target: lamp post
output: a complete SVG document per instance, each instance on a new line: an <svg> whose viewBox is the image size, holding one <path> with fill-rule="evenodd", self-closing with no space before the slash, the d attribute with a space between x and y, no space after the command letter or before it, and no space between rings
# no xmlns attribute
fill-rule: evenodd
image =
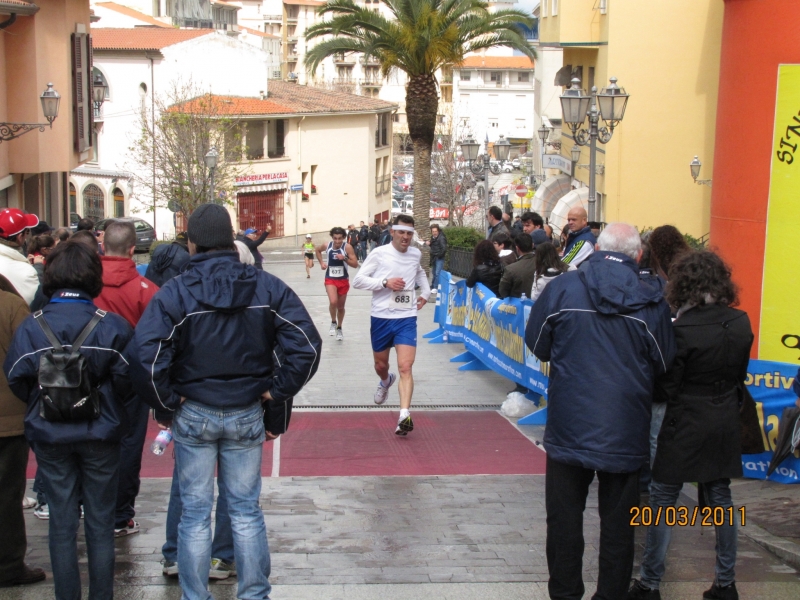
<svg viewBox="0 0 800 600"><path fill-rule="evenodd" d="M712 187L712 180L698 179L700 171L702 164L697 155L693 157L695 158L690 162L690 168L692 177L695 183L699 185L707 185L708 187Z"/></svg>
<svg viewBox="0 0 800 600"><path fill-rule="evenodd" d="M546 150L547 141L552 130L543 123L542 123L541 127L537 130L541 143L540 161L541 169L541 181L543 182L545 178L544 175L544 158Z"/></svg>
<svg viewBox="0 0 800 600"><path fill-rule="evenodd" d="M478 161L480 144L470 136L461 142L462 156L469 162L471 171L477 174L483 171L484 175L484 188L486 192L484 202L485 206L484 215L485 227L488 231L488 217L486 216L489 206L489 177L490 157L487 145L486 151L483 155L483 159L482 164ZM499 161L503 161L507 160L510 150L511 144L501 135L499 140L494 145L494 150L495 158Z"/></svg>
<svg viewBox="0 0 800 600"><path fill-rule="evenodd" d="M45 91L41 94L40 99L43 113L48 123L23 123L0 122L0 144L4 141L9 141L35 129L43 133L47 124L52 128L52 123L58 115L61 95L53 89L53 83L48 83Z"/></svg>
<svg viewBox="0 0 800 600"><path fill-rule="evenodd" d="M206 154L204 158L205 164L209 171L210 178L209 201L211 203L216 203L215 194L215 180L214 178L218 160L218 150L213 146Z"/></svg>
<svg viewBox="0 0 800 600"><path fill-rule="evenodd" d="M594 86L588 96L580 86L580 79L572 78L572 86L561 95L563 122L567 124L572 132L576 146L590 146L589 204L588 218L590 222L596 220L596 165L597 143L607 144L611 140L614 129L623 119L629 95L617 85L617 78L611 77L609 86L598 93ZM588 116L589 129L581 128ZM599 122L601 117L606 125L599 128Z"/></svg>
<svg viewBox="0 0 800 600"><path fill-rule="evenodd" d="M102 75L96 72L93 82L92 92L95 112L98 113L105 99L105 97L108 87L104 82Z"/></svg>

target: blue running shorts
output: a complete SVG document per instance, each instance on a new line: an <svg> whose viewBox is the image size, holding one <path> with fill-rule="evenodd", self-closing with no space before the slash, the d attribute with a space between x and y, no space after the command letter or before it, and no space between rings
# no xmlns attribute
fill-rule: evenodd
<svg viewBox="0 0 800 600"><path fill-rule="evenodd" d="M382 352L394 346L399 345L417 346L417 317L410 317L395 319L385 319L372 316L371 319L371 327L370 332L371 336L372 348L374 352Z"/></svg>

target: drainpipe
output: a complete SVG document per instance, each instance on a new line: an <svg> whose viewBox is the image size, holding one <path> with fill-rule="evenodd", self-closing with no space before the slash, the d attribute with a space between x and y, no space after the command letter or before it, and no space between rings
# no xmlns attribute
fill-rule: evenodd
<svg viewBox="0 0 800 600"><path fill-rule="evenodd" d="M306 116L302 116L298 124L298 168L301 172L301 178L302 176L302 158L301 125ZM295 215L296 219L295 236L295 246L299 246L299 212L300 200L297 199L297 193L295 193ZM300 191L300 199L302 199L303 190Z"/></svg>
<svg viewBox="0 0 800 600"><path fill-rule="evenodd" d="M155 104L154 100L155 96L154 77L154 58L150 56L147 56L150 62L151 72L151 115L152 129L151 133L152 137L152 178L153 200L153 225L154 231L157 236L156 221L156 211L157 207L156 202L156 152L155 129Z"/></svg>

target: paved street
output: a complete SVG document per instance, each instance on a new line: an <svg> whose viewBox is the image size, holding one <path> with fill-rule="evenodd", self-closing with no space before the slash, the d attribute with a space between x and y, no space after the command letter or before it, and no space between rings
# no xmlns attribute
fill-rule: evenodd
<svg viewBox="0 0 800 600"><path fill-rule="evenodd" d="M275 599L390 599L546 599L544 477L540 475L480 475L470 476L352 477L264 477L261 502L266 518L272 557L272 579ZM265 267L289 283L302 297L324 336L325 348L319 373L297 401L305 410L331 410L335 407L370 407L376 378L372 370L368 334L369 295L354 290L348 302L344 344L327 337L328 313L320 269L307 280L299 257L289 262L269 262ZM150 479L143 481L137 512L142 532L117 541L117 598L175 600L181 596L177 581L161 577L160 547L164 540L169 479ZM479 410L500 404L511 384L489 371L459 373L449 359L462 348L457 345L430 345L420 339L416 376L415 404ZM666 599L699 599L713 578L714 531L697 527L675 529L662 595ZM740 536L736 581L742 598L797 599L800 595L799 573L744 536ZM589 496L585 522L587 598L591 595L597 572L598 528L596 486ZM30 563L49 569L46 521L39 521L27 510ZM50 576L46 583L23 589L0 590L0 600L51 598L53 585ZM217 599L235 598L235 578L211 585ZM797 489L771 487L771 502L797 502ZM425 308L420 319L420 334L432 328L432 307ZM522 432L533 441L541 438L541 428L527 427ZM747 486L753 502L758 502L757 483ZM639 560L645 531L637 531ZM80 555L85 568L85 549L81 534ZM391 395L388 404L397 406L397 395Z"/></svg>

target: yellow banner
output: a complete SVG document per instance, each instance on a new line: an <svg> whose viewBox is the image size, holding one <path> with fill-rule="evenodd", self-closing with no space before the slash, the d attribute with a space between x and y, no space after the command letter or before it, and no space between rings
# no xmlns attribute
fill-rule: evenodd
<svg viewBox="0 0 800 600"><path fill-rule="evenodd" d="M778 73L778 81L769 201L768 205L759 348L759 359L764 360L794 363L798 360L800 340L800 256L798 249L798 225L800 221L800 65L780 65Z"/></svg>

